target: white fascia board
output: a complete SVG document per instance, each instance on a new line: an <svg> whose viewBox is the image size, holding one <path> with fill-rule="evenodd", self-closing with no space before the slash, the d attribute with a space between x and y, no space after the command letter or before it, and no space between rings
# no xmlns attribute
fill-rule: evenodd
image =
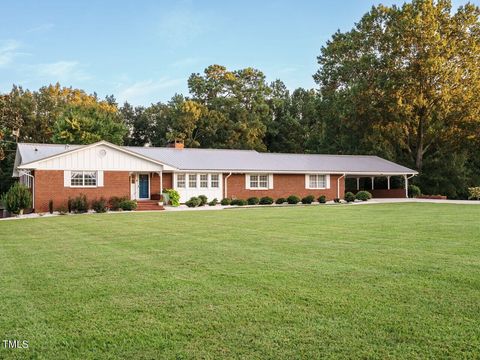
<svg viewBox="0 0 480 360"><path fill-rule="evenodd" d="M202 172L215 173L228 173L241 174L252 173L256 174L260 173L271 174L320 174L318 175L326 174L324 175L333 174L345 174L346 176L353 175L378 176L388 176L415 175L419 173L417 171L401 172L351 172L335 170L333 171L324 170L320 171L300 170L293 171L287 170L249 170L241 169L243 170L235 169L217 169L213 170L205 169L180 169L176 172L187 173L198 173Z"/></svg>

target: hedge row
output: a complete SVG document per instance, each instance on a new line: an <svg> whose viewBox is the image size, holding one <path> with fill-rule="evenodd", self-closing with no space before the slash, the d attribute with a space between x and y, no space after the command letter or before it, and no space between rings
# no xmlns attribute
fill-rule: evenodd
<svg viewBox="0 0 480 360"><path fill-rule="evenodd" d="M62 205L55 208L53 200L49 200L49 212L53 214L54 208L61 214L72 213L85 213L91 209L98 213L103 213L109 210L114 211L118 211L122 210L127 211L131 211L137 209L137 203L135 200L131 200L127 197L112 197L107 201L105 198L95 199L89 202L85 194L81 194L74 198L69 198L67 202L67 207Z"/></svg>

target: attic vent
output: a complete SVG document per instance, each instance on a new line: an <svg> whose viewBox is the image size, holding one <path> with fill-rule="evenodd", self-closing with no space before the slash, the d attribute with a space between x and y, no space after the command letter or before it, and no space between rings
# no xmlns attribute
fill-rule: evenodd
<svg viewBox="0 0 480 360"><path fill-rule="evenodd" d="M107 153L105 149L101 149L99 152L99 156L101 157L105 157Z"/></svg>

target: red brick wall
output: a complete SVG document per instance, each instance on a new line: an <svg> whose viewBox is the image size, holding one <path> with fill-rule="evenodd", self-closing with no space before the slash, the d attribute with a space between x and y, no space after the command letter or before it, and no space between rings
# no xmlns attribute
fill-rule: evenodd
<svg viewBox="0 0 480 360"><path fill-rule="evenodd" d="M366 190L370 192L371 192L373 198L405 198L406 194L405 189L376 189L372 190Z"/></svg>
<svg viewBox="0 0 480 360"><path fill-rule="evenodd" d="M74 188L64 187L64 172L55 170L37 170L34 172L35 180L35 212L44 212L48 211L49 200L53 200L54 210L61 206L67 206L68 198L77 196L82 193L86 195L89 201L102 197L108 199L113 196L125 196L130 197L130 193L129 172L117 171L104 171L104 186L95 188Z"/></svg>
<svg viewBox="0 0 480 360"><path fill-rule="evenodd" d="M160 178L158 174L157 173L153 173L153 174L150 178L150 194L159 194L160 190ZM162 173L162 183L163 189L168 189L172 188L172 173Z"/></svg>
<svg viewBox="0 0 480 360"><path fill-rule="evenodd" d="M228 197L246 199L250 197L259 197L269 196L275 199L282 197L286 198L290 195L296 195L301 198L309 195L313 195L317 198L321 195L325 195L330 200L337 197L337 180L341 175L330 175L330 189L305 189L305 174L273 174L273 182L274 188L267 190L257 190L245 189L245 174L232 174L227 180L227 187ZM344 190L344 177L340 181L340 197L343 198ZM225 178L229 174L224 174Z"/></svg>

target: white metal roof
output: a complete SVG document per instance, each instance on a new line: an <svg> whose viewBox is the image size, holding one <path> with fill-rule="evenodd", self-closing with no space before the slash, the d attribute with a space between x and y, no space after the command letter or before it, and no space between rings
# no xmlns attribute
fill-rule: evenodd
<svg viewBox="0 0 480 360"><path fill-rule="evenodd" d="M247 172L247 171L287 173L304 172L317 172L363 174L417 174L416 171L376 156L354 155L289 154L277 153L262 153L252 150L206 149L180 149L156 147L124 147L127 151L167 164L181 171L206 171ZM22 165L76 149L86 145L71 145L43 144L18 143L18 153L21 157L17 165Z"/></svg>

